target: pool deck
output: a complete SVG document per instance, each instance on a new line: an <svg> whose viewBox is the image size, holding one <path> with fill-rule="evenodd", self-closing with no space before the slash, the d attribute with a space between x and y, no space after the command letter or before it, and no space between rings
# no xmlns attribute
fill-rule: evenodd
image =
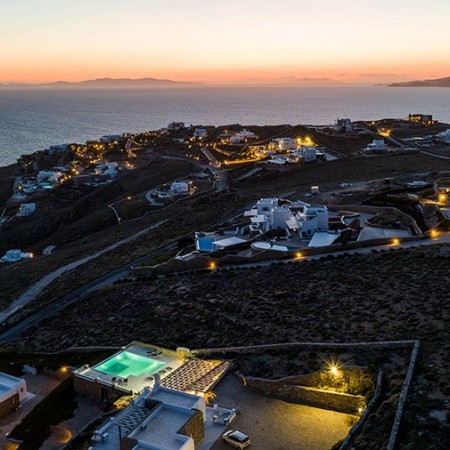
<svg viewBox="0 0 450 450"><path fill-rule="evenodd" d="M164 351L160 354L155 355L151 353L153 347L136 344L132 344L124 348L119 352L102 362L93 367L89 367L83 366L73 372L76 376L90 380L99 382L109 386L113 386L117 389L126 392L140 393L147 386L151 388L154 386L154 376L157 372L162 380L179 367L184 364L184 360L176 356L176 352L170 352ZM124 351L154 360L166 364L156 372L149 376L146 372L137 376L131 375L125 378L112 374L103 373L95 368L110 360Z"/></svg>

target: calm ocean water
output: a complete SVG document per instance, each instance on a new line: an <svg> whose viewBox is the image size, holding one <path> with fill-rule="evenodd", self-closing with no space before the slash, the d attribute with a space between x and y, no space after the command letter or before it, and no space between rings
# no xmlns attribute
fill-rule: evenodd
<svg viewBox="0 0 450 450"><path fill-rule="evenodd" d="M117 134L128 131L142 131L163 127L173 120L196 124L213 125L238 123L246 125L283 124L331 124L337 116L368 120L390 117L406 117L409 112L432 113L438 120L450 123L450 89L440 88L394 88L370 86L304 86L300 87L205 87L147 90L47 90L43 89L11 90L0 89L0 166L14 162L19 155L48 147L49 145L70 142L81 142L108 134Z"/></svg>

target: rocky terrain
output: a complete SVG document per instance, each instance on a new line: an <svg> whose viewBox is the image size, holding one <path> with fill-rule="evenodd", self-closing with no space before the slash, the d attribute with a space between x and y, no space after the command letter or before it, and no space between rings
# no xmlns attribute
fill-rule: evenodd
<svg viewBox="0 0 450 450"><path fill-rule="evenodd" d="M421 343L418 365L408 399L401 429L400 448L415 449L443 449L449 427L448 378L450 374L447 362L450 355L448 294L450 286L448 275L450 247L386 252L388 253L336 258L328 257L322 260L281 265L255 270L245 269L181 275L136 283L122 283L90 295L57 316L46 320L20 340L20 347L30 350L55 350L73 345L123 345L134 339L171 347L181 345L193 348L299 341L334 342L351 342L408 339L419 339ZM391 420L394 412L395 397L389 400L391 405L376 413ZM397 377L390 380L399 387L404 371L398 369ZM365 443L369 446L358 448L378 448Z"/></svg>

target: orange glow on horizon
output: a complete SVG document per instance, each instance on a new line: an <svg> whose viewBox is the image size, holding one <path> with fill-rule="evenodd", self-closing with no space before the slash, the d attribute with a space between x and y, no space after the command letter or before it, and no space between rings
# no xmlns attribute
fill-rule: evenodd
<svg viewBox="0 0 450 450"><path fill-rule="evenodd" d="M4 2L0 19L0 38L1 82L32 82L77 81L98 78L135 78L150 77L210 83L293 83L292 78L326 78L341 82L380 83L450 76L448 19L450 12L449 0L436 0L433 8L418 0L392 2L388 0L369 0L355 9L355 0L304 2L292 0L228 0L224 2L173 0L169 2L150 2L143 0L106 0L67 2L56 0L22 0L18 2Z"/></svg>

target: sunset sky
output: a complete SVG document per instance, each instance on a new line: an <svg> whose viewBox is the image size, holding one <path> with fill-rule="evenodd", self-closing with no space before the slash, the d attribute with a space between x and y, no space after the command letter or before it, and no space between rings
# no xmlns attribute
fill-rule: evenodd
<svg viewBox="0 0 450 450"><path fill-rule="evenodd" d="M282 79L286 77L325 77L340 81L377 82L450 76L450 0L440 0L161 0L0 0L0 82L37 82L63 80L73 81L103 77L154 77L178 80L233 83Z"/></svg>

